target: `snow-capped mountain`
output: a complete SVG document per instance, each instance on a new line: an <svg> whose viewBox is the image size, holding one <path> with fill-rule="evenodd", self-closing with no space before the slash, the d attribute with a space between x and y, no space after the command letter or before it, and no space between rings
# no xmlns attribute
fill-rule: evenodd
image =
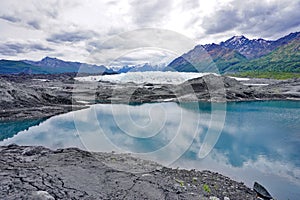
<svg viewBox="0 0 300 200"><path fill-rule="evenodd" d="M114 70L118 73L136 72L140 72L153 71L164 71L166 66L165 64L156 65L152 65L148 63L144 63L144 64L135 65L133 66L129 66L127 65L120 68L116 70Z"/></svg>
<svg viewBox="0 0 300 200"><path fill-rule="evenodd" d="M251 40L247 38L244 36L235 36L223 42L221 42L220 45L227 48L232 49L237 51L243 55L248 58L256 58L266 54L272 51L274 48L271 41L266 40L262 39L255 39Z"/></svg>
<svg viewBox="0 0 300 200"><path fill-rule="evenodd" d="M184 72L215 72L216 66L217 66L219 72L223 73L250 70L275 70L292 72L299 71L300 65L299 49L300 36L300 32L292 33L277 40L272 41L261 39L255 39L251 40L243 36L235 36L219 44L214 44L198 45L193 49L172 61L168 66L171 69Z"/></svg>
<svg viewBox="0 0 300 200"><path fill-rule="evenodd" d="M300 32L295 32L274 41L266 40L260 38L258 39L253 39L251 40L242 35L243 36L235 36L225 41L220 43L221 46L238 51L240 53L246 57L250 59L254 58L258 58L267 54L279 47L288 43L293 40L297 38L300 38Z"/></svg>

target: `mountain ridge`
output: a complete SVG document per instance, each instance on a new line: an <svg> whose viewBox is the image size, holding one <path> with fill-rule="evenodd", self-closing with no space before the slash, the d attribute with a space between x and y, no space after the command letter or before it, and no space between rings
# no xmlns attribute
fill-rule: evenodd
<svg viewBox="0 0 300 200"><path fill-rule="evenodd" d="M218 71L225 72L228 67L235 64L245 61L246 57L239 53L238 51L223 47L219 44L211 43L213 44L202 45L198 45L193 49L172 61L168 66L168 67L177 71L190 72L213 72L218 73Z"/></svg>
<svg viewBox="0 0 300 200"><path fill-rule="evenodd" d="M272 42L270 41L259 38L260 39L255 39L251 40L247 38L244 36L233 36L233 37L225 41L220 43L221 46L234 50L236 50L243 55L249 59L254 58L260 57L260 56L264 55L272 50Z"/></svg>
<svg viewBox="0 0 300 200"><path fill-rule="evenodd" d="M225 41L220 43L220 45L228 48L236 50L243 55L249 59L258 58L267 54L274 50L278 47L286 44L293 40L293 39L300 38L300 32L294 32L280 38L276 40L267 40L260 38L251 40L242 35L240 36L234 36L229 39Z"/></svg>
<svg viewBox="0 0 300 200"><path fill-rule="evenodd" d="M300 32L295 32L273 41L261 39L253 39L251 40L242 35L240 36L234 36L225 41L218 44L213 43L204 45L198 45L193 49L170 62L168 66L170 68L177 71L192 72L206 72L208 71L224 73L230 72L233 73L246 70L271 70L287 72L299 72L300 64L299 48L295 47L296 51L292 51L288 45L293 42L297 46L300 42ZM280 56L276 51L280 51L284 56ZM275 59L275 62L268 62L268 58L271 61ZM202 62L206 62L205 66Z"/></svg>
<svg viewBox="0 0 300 200"><path fill-rule="evenodd" d="M35 74L49 74L70 73L78 73L105 74L114 73L114 71L105 67L106 66L100 65L101 66L77 62L67 61L61 60L57 58L53 58L47 56L39 61L23 60L16 61L10 60L6 60L4 59L0 60L0 74L16 74L20 73Z"/></svg>
<svg viewBox="0 0 300 200"><path fill-rule="evenodd" d="M126 66L116 69L111 69L107 68L103 65L96 65L70 61L66 61L47 56L39 61L23 60L16 61L10 60L0 60L0 74L19 74L17 73L38 74L65 73L73 72L78 73L105 74L122 73L138 71L169 71L198 72L233 73L248 70L261 70L291 72L299 72L300 62L299 47L296 45L300 43L300 32L294 32L275 40L266 40L261 38L255 39L249 39L242 35L238 36L234 36L218 44L213 43L202 45L197 45L189 51L171 61L166 67L145 63L133 66ZM294 50L289 46L293 41Z"/></svg>
<svg viewBox="0 0 300 200"><path fill-rule="evenodd" d="M134 72L138 72L155 71L165 71L165 65L152 65L149 63L142 63L144 64L133 65L135 66L130 66L126 65L120 68L113 70L117 73L121 73Z"/></svg>
<svg viewBox="0 0 300 200"><path fill-rule="evenodd" d="M300 38L292 40L288 43L281 46L280 46L273 51L266 55L262 57L248 61L249 62L241 63L239 66L239 71L262 71L287 72L293 72L300 73ZM235 71L236 66L232 66L232 71Z"/></svg>

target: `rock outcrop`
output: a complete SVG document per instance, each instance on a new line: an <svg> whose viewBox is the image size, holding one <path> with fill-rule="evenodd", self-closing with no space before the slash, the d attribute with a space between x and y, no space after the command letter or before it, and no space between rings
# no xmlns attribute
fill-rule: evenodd
<svg viewBox="0 0 300 200"><path fill-rule="evenodd" d="M285 100L289 99L300 100L300 79L294 79L283 81L277 81L269 79L254 79L247 82L242 82L226 76L217 76L212 74L189 80L181 84L154 84L146 83L142 84L130 83L121 83L119 84L107 82L81 82L74 80L74 74L62 74L60 75L16 75L0 76L0 92L1 96L0 103L0 120L15 120L31 118L41 118L48 117L62 113L84 108L89 104L100 103L145 103L171 101L178 102L201 101L221 102L230 101L269 100Z"/></svg>
<svg viewBox="0 0 300 200"><path fill-rule="evenodd" d="M75 148L52 150L42 147L9 145L0 147L0 199L70 199L171 199L205 199L224 199L247 200L255 199L255 192L244 185L219 174L207 171L184 170L167 168L153 162L139 159L128 154L102 153L95 153L83 151Z"/></svg>

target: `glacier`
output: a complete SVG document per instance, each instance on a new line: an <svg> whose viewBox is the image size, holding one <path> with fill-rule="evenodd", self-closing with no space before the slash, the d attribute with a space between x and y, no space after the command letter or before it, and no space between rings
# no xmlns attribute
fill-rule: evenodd
<svg viewBox="0 0 300 200"><path fill-rule="evenodd" d="M138 84L152 83L153 84L180 84L190 79L192 79L204 76L209 74L213 74L218 76L218 74L212 73L204 73L182 72L170 72L154 71L151 71L147 72L131 72L113 75L105 75L93 76L77 77L75 78L77 81L92 82L102 81L121 84L123 83L127 83L132 82Z"/></svg>

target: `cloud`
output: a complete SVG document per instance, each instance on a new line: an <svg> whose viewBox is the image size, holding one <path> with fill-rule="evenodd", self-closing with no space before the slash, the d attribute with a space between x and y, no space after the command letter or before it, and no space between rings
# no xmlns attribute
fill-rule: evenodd
<svg viewBox="0 0 300 200"><path fill-rule="evenodd" d="M168 12L170 12L172 8L172 2L171 0L159 1L161 0L145 1L134 0L130 2L131 8L131 12L134 13L132 17L135 23L142 26L153 26L153 24L162 22L164 19L168 17Z"/></svg>
<svg viewBox="0 0 300 200"><path fill-rule="evenodd" d="M251 0L246 2L239 0L214 0L210 1L188 0L145 1L131 0L118 1L114 0L99 1L95 0L88 0L84 2L80 0L46 0L42 1L32 0L25 1L12 0L8 1L0 1L0 33L2 43L13 41L20 41L20 43L27 43L28 38L41 41L43 45L53 47L52 55L65 55L60 59L71 60L75 58L84 63L94 51L101 51L103 59L94 60L94 64L104 64L127 49L132 49L133 45L118 46L122 38L108 44L103 44L106 40L124 33L143 28L149 28L169 30L179 33L196 41L201 44L213 42L217 43L227 39L237 34L243 34L249 37L268 37L265 39L274 39L300 29L300 15L298 11L300 7L300 2L292 0L263 0L259 1ZM27 53L28 59L47 56L44 50L37 51L33 54ZM16 54L7 53L17 60L20 51L12 51ZM169 38L163 42L176 42L176 38ZM152 37L144 35L144 41Z"/></svg>
<svg viewBox="0 0 300 200"><path fill-rule="evenodd" d="M230 10L223 9L225 10L221 10L214 15L215 21L210 19L208 18L210 17L204 18L203 26L206 30L206 33L209 34L213 34L222 32L227 31L237 26L242 22L238 14L238 11L233 9L228 9Z"/></svg>
<svg viewBox="0 0 300 200"><path fill-rule="evenodd" d="M47 47L41 44L35 43L24 43L14 42L16 43L11 42L7 42L5 43L1 43L0 46L0 54L2 55L11 56L15 56L22 53L26 53L38 51L54 51L54 49Z"/></svg>
<svg viewBox="0 0 300 200"><path fill-rule="evenodd" d="M25 20L21 20L21 19L12 15L2 15L1 17L0 15L0 19L2 19L9 22L14 23L18 23L20 25L26 25L35 29L39 30L41 28L40 23L38 20L30 20L24 23Z"/></svg>
<svg viewBox="0 0 300 200"><path fill-rule="evenodd" d="M155 49L139 49L116 59L111 62L111 66L116 66L135 65L147 63L151 63L153 65L165 64L165 65L171 60L175 59L177 55L172 54L171 52Z"/></svg>
<svg viewBox="0 0 300 200"><path fill-rule="evenodd" d="M282 185L286 185L284 189L282 189L283 194L287 194L286 188L289 188L291 192L295 188L299 188L299 179L300 171L295 162L289 161L284 161L271 159L263 156L259 156L254 160L249 159L241 166L237 167L230 164L229 157L226 153L218 151L214 149L205 159L201 160L196 160L188 158L182 158L171 166L175 168L179 166L183 168L190 169L204 170L215 171L221 173L226 176L228 176L238 181L242 181L243 182L250 187L253 186L254 181L262 181L269 184L270 189L282 188ZM281 199L279 196L276 198ZM275 195L271 190L273 195Z"/></svg>
<svg viewBox="0 0 300 200"><path fill-rule="evenodd" d="M169 63L174 57L174 55L178 56L189 50L197 44L192 40L179 33L173 31L158 29L146 28L132 31L125 32L115 36L103 42L97 41L91 41L89 44L89 57L92 63L101 63L107 66L113 64L114 66L119 64L132 65L140 64L145 63L156 64ZM132 58L136 58L135 62ZM137 63L138 60L141 63ZM160 63L156 62L161 61Z"/></svg>
<svg viewBox="0 0 300 200"><path fill-rule="evenodd" d="M14 22L18 22L22 21L18 18L14 16L8 15L2 15L1 17L0 15L0 19L1 19L11 22L16 23Z"/></svg>
<svg viewBox="0 0 300 200"><path fill-rule="evenodd" d="M38 30L41 28L40 23L36 20L32 20L27 23L27 24L32 27Z"/></svg>
<svg viewBox="0 0 300 200"><path fill-rule="evenodd" d="M220 8L210 15L205 17L203 21L202 26L205 30L206 34L214 34L223 33L227 31L232 31L241 33L246 34L256 35L260 37L271 37L275 35L282 36L281 34L289 30L300 27L300 1L289 1L285 0L281 1L269 1L263 0L258 2L253 0L245 2L242 2L238 0L235 0L225 6Z"/></svg>
<svg viewBox="0 0 300 200"><path fill-rule="evenodd" d="M95 35L95 33L86 31L77 31L73 32L67 32L52 34L48 39L47 37L47 41L55 43L68 42L78 42L87 40L91 38Z"/></svg>

